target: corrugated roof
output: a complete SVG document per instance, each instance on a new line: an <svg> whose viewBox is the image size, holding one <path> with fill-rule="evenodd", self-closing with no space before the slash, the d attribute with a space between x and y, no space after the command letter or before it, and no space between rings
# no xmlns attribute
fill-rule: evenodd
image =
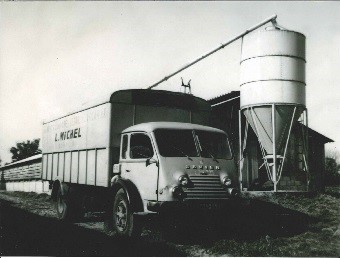
<svg viewBox="0 0 340 258"><path fill-rule="evenodd" d="M240 91L232 91L226 94L221 95L208 100L208 102L212 105L217 104L221 102L229 100L240 96Z"/></svg>
<svg viewBox="0 0 340 258"><path fill-rule="evenodd" d="M20 160L6 165L0 168L6 168L11 166L15 166L15 165L31 161L37 160L42 158L42 154L39 154L32 156L25 159Z"/></svg>

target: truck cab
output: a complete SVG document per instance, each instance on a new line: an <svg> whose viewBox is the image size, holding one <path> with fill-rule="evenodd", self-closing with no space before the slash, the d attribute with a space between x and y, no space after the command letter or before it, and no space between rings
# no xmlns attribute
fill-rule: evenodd
<svg viewBox="0 0 340 258"><path fill-rule="evenodd" d="M237 194L237 178L235 165L227 135L221 130L211 127L187 123L167 122L151 122L131 126L122 132L119 164L114 165L113 185L116 180L126 181L133 185L137 191L142 203L144 213L150 213L168 209L177 209L187 205L193 205L222 204ZM116 213L121 214L125 206L117 207Z"/></svg>

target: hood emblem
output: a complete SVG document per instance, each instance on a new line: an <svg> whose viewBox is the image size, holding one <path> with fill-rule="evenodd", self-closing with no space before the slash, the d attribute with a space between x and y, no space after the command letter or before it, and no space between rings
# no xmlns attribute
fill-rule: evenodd
<svg viewBox="0 0 340 258"><path fill-rule="evenodd" d="M209 173L206 171L201 171L200 174L203 175L207 175Z"/></svg>

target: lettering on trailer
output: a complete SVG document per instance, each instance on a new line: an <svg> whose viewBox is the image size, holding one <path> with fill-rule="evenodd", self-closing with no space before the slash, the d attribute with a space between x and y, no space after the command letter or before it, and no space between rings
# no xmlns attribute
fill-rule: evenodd
<svg viewBox="0 0 340 258"><path fill-rule="evenodd" d="M75 128L77 129L74 129L58 133L55 134L55 139L56 143L58 141L70 139L76 138L80 138L81 137L81 133L80 128Z"/></svg>

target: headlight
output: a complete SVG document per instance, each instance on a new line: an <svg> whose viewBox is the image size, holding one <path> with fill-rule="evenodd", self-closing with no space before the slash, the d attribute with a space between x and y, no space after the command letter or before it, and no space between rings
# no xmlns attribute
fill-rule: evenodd
<svg viewBox="0 0 340 258"><path fill-rule="evenodd" d="M187 186L189 182L189 180L187 176L183 175L181 176L180 176L178 180L180 185L185 186Z"/></svg>
<svg viewBox="0 0 340 258"><path fill-rule="evenodd" d="M227 176L223 178L222 183L226 186L230 186L232 183L231 179Z"/></svg>
<svg viewBox="0 0 340 258"><path fill-rule="evenodd" d="M230 196L235 197L237 197L239 195L239 191L237 189L233 188L228 188L228 192Z"/></svg>
<svg viewBox="0 0 340 258"><path fill-rule="evenodd" d="M175 198L182 199L185 197L185 192L182 190L183 189L177 186L175 186L172 188L172 192Z"/></svg>

